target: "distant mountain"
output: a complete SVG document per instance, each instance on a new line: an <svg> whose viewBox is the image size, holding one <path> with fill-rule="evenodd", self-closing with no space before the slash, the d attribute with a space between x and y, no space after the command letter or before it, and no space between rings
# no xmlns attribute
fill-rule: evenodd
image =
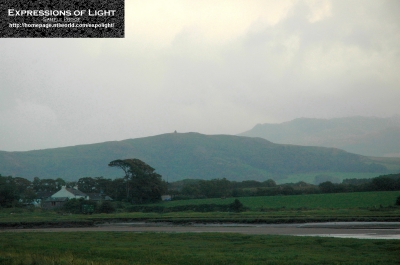
<svg viewBox="0 0 400 265"><path fill-rule="evenodd" d="M390 118L362 117L355 117L328 119L321 119L301 118L278 124L259 124L250 130L240 134L241 136L256 137L260 137L276 143L285 144L291 144L309 146L318 146L339 148L349 152L368 156L391 157L400 157L400 116Z"/></svg>
<svg viewBox="0 0 400 265"><path fill-rule="evenodd" d="M338 149L318 147L309 147L275 144L263 139L238 136L222 135L204 135L196 133L173 133L149 137L86 145L22 152L0 152L0 174L31 179L36 176L40 178L56 178L60 177L66 180L76 180L82 177L96 177L103 176L107 178L122 177L124 171L106 166L114 159L139 158L150 165L168 181L175 181L188 178L206 179L225 178L232 180L251 180L281 179L290 174L317 172L375 172L379 174L388 172L386 166L389 158L374 159L349 153ZM400 171L400 159L390 162L392 167Z"/></svg>

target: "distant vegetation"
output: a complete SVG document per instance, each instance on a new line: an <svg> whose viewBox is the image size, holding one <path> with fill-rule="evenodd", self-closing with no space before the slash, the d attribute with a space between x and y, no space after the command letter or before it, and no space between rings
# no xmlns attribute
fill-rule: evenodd
<svg viewBox="0 0 400 265"><path fill-rule="evenodd" d="M269 223L292 222L341 221L397 221L399 209L395 205L398 200L400 188L400 174L385 175L368 180L349 179L338 185L328 181L315 185L303 182L277 185L273 180L260 181L230 181L226 179L200 180L186 180L169 184L169 190L163 190L166 186L159 175L154 173L154 169L138 159L114 160L109 165L115 167L120 167L126 174L124 178L110 179L85 177L75 182L66 182L61 179L53 180L35 178L33 182L22 178L4 177L0 175L0 209L4 208L0 213L0 227L24 226L24 217L28 221L25 225L29 226L40 221L51 222L60 225L59 220L85 226L92 224L85 216L82 220L81 214L113 214L110 218L148 219L155 221L184 222L236 222L253 223L264 222ZM88 193L99 192L114 197L114 202L105 201L101 202L80 199L70 199L60 208L55 208L51 211L33 207L31 199L44 199L52 194L61 185L73 186L78 185L80 190ZM171 202L160 202L161 190L173 197ZM93 217L100 222L106 217ZM327 210L336 208L341 210L333 212ZM242 216L232 216L233 213L238 214L243 212ZM15 211L24 215L14 215ZM192 213L202 213L193 217ZM69 216L74 213L77 217ZM64 217L66 212L69 217ZM371 211L379 211L372 214Z"/></svg>
<svg viewBox="0 0 400 265"><path fill-rule="evenodd" d="M125 177L112 180L100 177L96 178L92 178L88 177L80 179L76 182L67 183L63 180L59 178L55 180L34 178L33 182L23 178L4 177L0 173L0 207L13 207L17 205L29 205L34 199L45 199L49 197L64 185L71 187L78 186L80 191L87 193L104 193L114 198L114 200L123 200L128 202L140 204L160 201L162 195L166 193L167 189L167 183L162 180L161 175L154 172L154 169L139 159L126 159L124 160L114 160L109 163L109 167L120 167L125 173ZM63 207L68 211L75 213L79 213L84 203L84 200L71 200ZM99 208L103 208L103 213L108 206L106 204L102 204Z"/></svg>
<svg viewBox="0 0 400 265"><path fill-rule="evenodd" d="M227 178L234 181L252 180L263 181L272 179L280 183L292 175L307 174L315 175L332 173L365 174L381 174L396 173L400 171L400 158L371 158L353 154L340 150L331 148L298 146L275 144L264 139L224 135L204 135L196 133L171 133L150 137L87 145L23 152L0 152L0 170L2 174L21 177L31 180L35 177L47 179L61 178L67 181L73 181L79 178L103 176L109 178L123 177L123 172L107 167L108 162L118 159L138 158L155 168L157 173L163 176L164 180L172 182L184 179L201 179L206 180Z"/></svg>
<svg viewBox="0 0 400 265"><path fill-rule="evenodd" d="M309 184L305 182L289 183L278 185L272 180L262 182L254 181L246 181L238 182L225 179L203 180L178 181L169 185L169 192L174 195L174 199L213 198L261 196L292 195L327 193L343 193L354 192L377 191L400 191L400 174L391 174L389 175L384 175L370 179L346 179L341 183L333 183L330 181L323 182L318 185Z"/></svg>
<svg viewBox="0 0 400 265"><path fill-rule="evenodd" d="M11 207L28 205L34 199L42 196L43 192L55 192L61 185L78 186L80 190L87 193L100 192L109 195L116 201L127 202L135 204L139 204L159 201L162 194L170 194L175 201L180 200L211 198L229 198L265 196L298 195L328 193L344 193L374 191L400 191L400 174L390 174L368 179L346 179L341 183L323 182L318 185L314 185L303 182L277 185L272 179L263 182L255 181L230 181L226 179L200 180L186 180L168 184L168 190L165 182L160 181L161 177L156 177L156 183L149 180L147 189L145 184L135 188L136 183L135 177L119 178L113 180L100 177L96 178L82 178L75 182L66 183L62 179L52 180L35 178L34 182L21 178L6 177L0 175L0 207ZM65 210L72 212L79 213L83 202L75 201L68 203ZM218 205L214 206L207 205L202 207L208 211L229 211L234 208L222 208ZM127 211L133 211L147 209L140 206L131 208ZM150 174L154 169L149 167ZM101 210L105 213L109 210Z"/></svg>

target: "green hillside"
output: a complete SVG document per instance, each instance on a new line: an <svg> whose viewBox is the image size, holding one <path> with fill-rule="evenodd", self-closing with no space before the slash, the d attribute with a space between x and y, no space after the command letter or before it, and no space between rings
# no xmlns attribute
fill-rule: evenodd
<svg viewBox="0 0 400 265"><path fill-rule="evenodd" d="M55 178L60 177L66 180L76 180L82 177L95 177L102 176L108 178L119 177L123 176L123 171L107 166L109 162L116 159L135 158L141 159L153 167L162 175L165 180L174 181L189 178L206 179L225 178L232 180L265 180L271 178L278 180L294 174L310 174L324 172L373 173L377 175L393 171L400 171L400 159L391 160L389 164L386 158L374 159L349 153L338 149L275 144L263 139L228 135L204 135L196 133L173 133L155 136L128 140L50 149L21 152L0 152L0 174L16 176L32 179L36 176L43 178ZM386 166L390 164L390 171Z"/></svg>

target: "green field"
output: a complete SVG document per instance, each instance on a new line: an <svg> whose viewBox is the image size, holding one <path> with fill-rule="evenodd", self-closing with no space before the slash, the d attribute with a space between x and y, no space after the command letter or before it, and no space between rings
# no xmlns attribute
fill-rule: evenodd
<svg viewBox="0 0 400 265"><path fill-rule="evenodd" d="M353 208L380 207L380 205L385 207L394 205L397 197L400 196L400 191L386 191L382 192L362 192L346 193L324 194L299 195L283 196L270 196L246 197L238 198L244 205L254 211L260 210L260 208L279 208L284 207L288 209L301 208L307 208L311 209L320 208L340 208L344 209ZM186 200L165 202L154 205L160 205L168 207L192 204L228 204L233 202L236 198L231 198L223 199L218 198L216 199L206 199Z"/></svg>
<svg viewBox="0 0 400 265"><path fill-rule="evenodd" d="M371 192L301 195L285 196L247 197L238 198L248 210L240 213L228 212L195 212L191 211L179 212L125 212L123 208L112 214L95 214L91 215L75 214L69 214L53 211L44 211L40 209L31 209L13 208L0 210L0 225L10 223L17 227L23 222L27 223L50 222L102 222L110 219L131 220L176 221L242 222L263 222L268 223L291 222L350 221L400 221L400 207L394 207L395 200L400 195L400 191L394 192ZM151 207L157 206L170 207L186 205L217 204L231 204L235 198L219 199L205 199L173 201L147 205Z"/></svg>
<svg viewBox="0 0 400 265"><path fill-rule="evenodd" d="M371 240L287 236L261 236L214 233L139 233L123 232L87 232L49 233L0 232L0 264L12 265L55 264L138 264L224 264L228 265L255 264L400 264L400 240ZM26 223L38 223L91 222L147 220L152 221L195 222L263 222L279 223L292 222L315 222L335 220L346 221L360 220L365 221L379 220L383 221L398 220L400 216L400 207L393 206L399 192L376 192L259 197L244 197L238 199L249 209L244 212L196 212L190 211L157 213L125 212L121 211L111 214L81 215L35 209L12 208L0 210L0 224L14 223L17 227ZM165 202L149 206L173 207L181 205L226 204L232 203L235 198L219 199L190 200Z"/></svg>
<svg viewBox="0 0 400 265"><path fill-rule="evenodd" d="M35 264L45 265L50 264L137 264L146 264L201 265L224 264L228 265L261 264L392 264L400 264L400 240L367 240L309 237L281 236L254 236L234 234L208 233L142 233L120 232L84 232L46 233L9 233L5 232L0 234L0 264L30 265Z"/></svg>

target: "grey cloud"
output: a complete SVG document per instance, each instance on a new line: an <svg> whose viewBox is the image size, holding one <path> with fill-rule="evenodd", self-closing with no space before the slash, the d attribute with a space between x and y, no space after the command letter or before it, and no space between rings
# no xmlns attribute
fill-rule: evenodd
<svg viewBox="0 0 400 265"><path fill-rule="evenodd" d="M310 8L301 0L284 20L273 26L257 22L244 34L224 43L210 44L198 28L189 26L183 29L170 44L160 48L138 44L137 39L111 40L40 40L0 39L0 123L6 125L1 128L0 150L26 150L140 137L174 131L196 131L204 133L220 133L235 134L249 129L257 123L279 122L301 117L319 117L326 118L359 115L378 116L389 116L400 113L396 99L400 98L399 85L400 80L396 75L400 60L399 55L400 40L397 10L399 6L396 1L332 1L331 16L313 23L309 23Z"/></svg>

